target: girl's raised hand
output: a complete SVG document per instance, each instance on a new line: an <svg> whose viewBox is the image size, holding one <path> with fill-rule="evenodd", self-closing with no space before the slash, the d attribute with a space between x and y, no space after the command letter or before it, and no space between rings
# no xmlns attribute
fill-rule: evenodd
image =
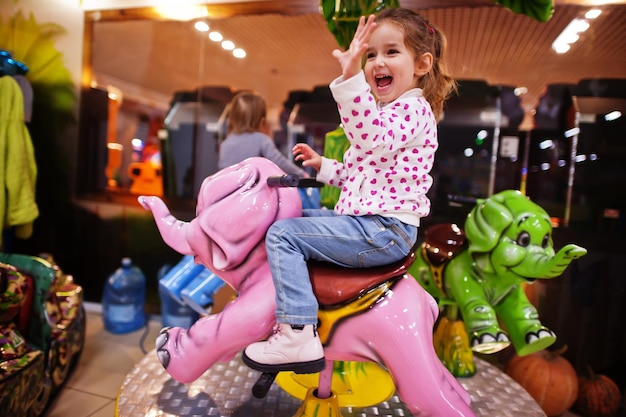
<svg viewBox="0 0 626 417"><path fill-rule="evenodd" d="M367 19L363 16L360 17L358 26L352 41L351 42L348 50L344 51L336 49L331 53L339 62L342 68L342 74L344 79L350 78L358 73L361 69L361 63L362 57L368 47L368 43L375 28L376 28L375 15L370 15Z"/></svg>
<svg viewBox="0 0 626 417"><path fill-rule="evenodd" d="M302 165L306 167L311 167L317 171L321 168L321 164L322 160L321 156L316 152L308 145L304 143L298 143L292 148L292 153L295 157L295 161L303 161Z"/></svg>

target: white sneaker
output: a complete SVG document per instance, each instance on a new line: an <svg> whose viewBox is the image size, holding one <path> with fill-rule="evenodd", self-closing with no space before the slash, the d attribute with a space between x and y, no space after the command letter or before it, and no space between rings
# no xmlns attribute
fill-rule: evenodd
<svg viewBox="0 0 626 417"><path fill-rule="evenodd" d="M293 327L289 324L277 323L274 327L274 334L266 341L251 344L244 351L242 358L244 363L251 368L261 372L276 373L283 371L292 371L298 374L316 373L322 371L325 367L325 361L323 347L314 325L297 326Z"/></svg>

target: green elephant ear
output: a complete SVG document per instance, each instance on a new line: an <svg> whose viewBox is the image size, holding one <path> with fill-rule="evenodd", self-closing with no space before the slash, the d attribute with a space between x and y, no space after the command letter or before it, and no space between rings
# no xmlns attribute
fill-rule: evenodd
<svg viewBox="0 0 626 417"><path fill-rule="evenodd" d="M469 250L471 254L491 252L498 244L503 231L513 222L513 216L508 207L504 204L507 196L506 192L502 192L494 195L475 206L467 217L464 229L469 242Z"/></svg>

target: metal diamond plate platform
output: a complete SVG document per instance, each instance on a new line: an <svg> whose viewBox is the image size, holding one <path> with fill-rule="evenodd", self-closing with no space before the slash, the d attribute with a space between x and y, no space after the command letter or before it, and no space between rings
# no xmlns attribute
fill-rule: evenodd
<svg viewBox="0 0 626 417"><path fill-rule="evenodd" d="M193 383L183 384L174 380L164 371L153 349L127 375L121 387L117 400L116 417L138 417L142 416L159 417L179 416L244 417L293 417L302 401L286 393L275 382L265 398L257 399L252 396L252 387L260 374L242 363L239 355L229 362L216 364ZM485 361L475 358L478 371L474 377L458 379L472 397L472 408L477 416L502 417L545 417L545 413L523 388L499 369ZM341 408L342 417L406 417L413 416L395 394L389 400L367 408Z"/></svg>

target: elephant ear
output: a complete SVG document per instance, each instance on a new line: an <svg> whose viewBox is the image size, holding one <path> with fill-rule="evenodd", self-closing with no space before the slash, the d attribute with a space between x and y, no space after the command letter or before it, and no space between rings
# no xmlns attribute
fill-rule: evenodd
<svg viewBox="0 0 626 417"><path fill-rule="evenodd" d="M229 270L238 266L256 246L263 243L266 230L276 219L279 212L279 190L267 187L266 182L267 176L284 174L277 166L264 158L252 158L238 165L237 169L226 169L205 180L202 185L198 199L197 216L191 223L193 236L188 236L189 242L198 256L218 270Z"/></svg>
<svg viewBox="0 0 626 417"><path fill-rule="evenodd" d="M506 204L506 200L514 190L508 190L500 193L496 194L476 205L467 217L464 230L469 241L469 249L471 255L489 253L494 250L498 244L503 233L513 221L513 214Z"/></svg>

